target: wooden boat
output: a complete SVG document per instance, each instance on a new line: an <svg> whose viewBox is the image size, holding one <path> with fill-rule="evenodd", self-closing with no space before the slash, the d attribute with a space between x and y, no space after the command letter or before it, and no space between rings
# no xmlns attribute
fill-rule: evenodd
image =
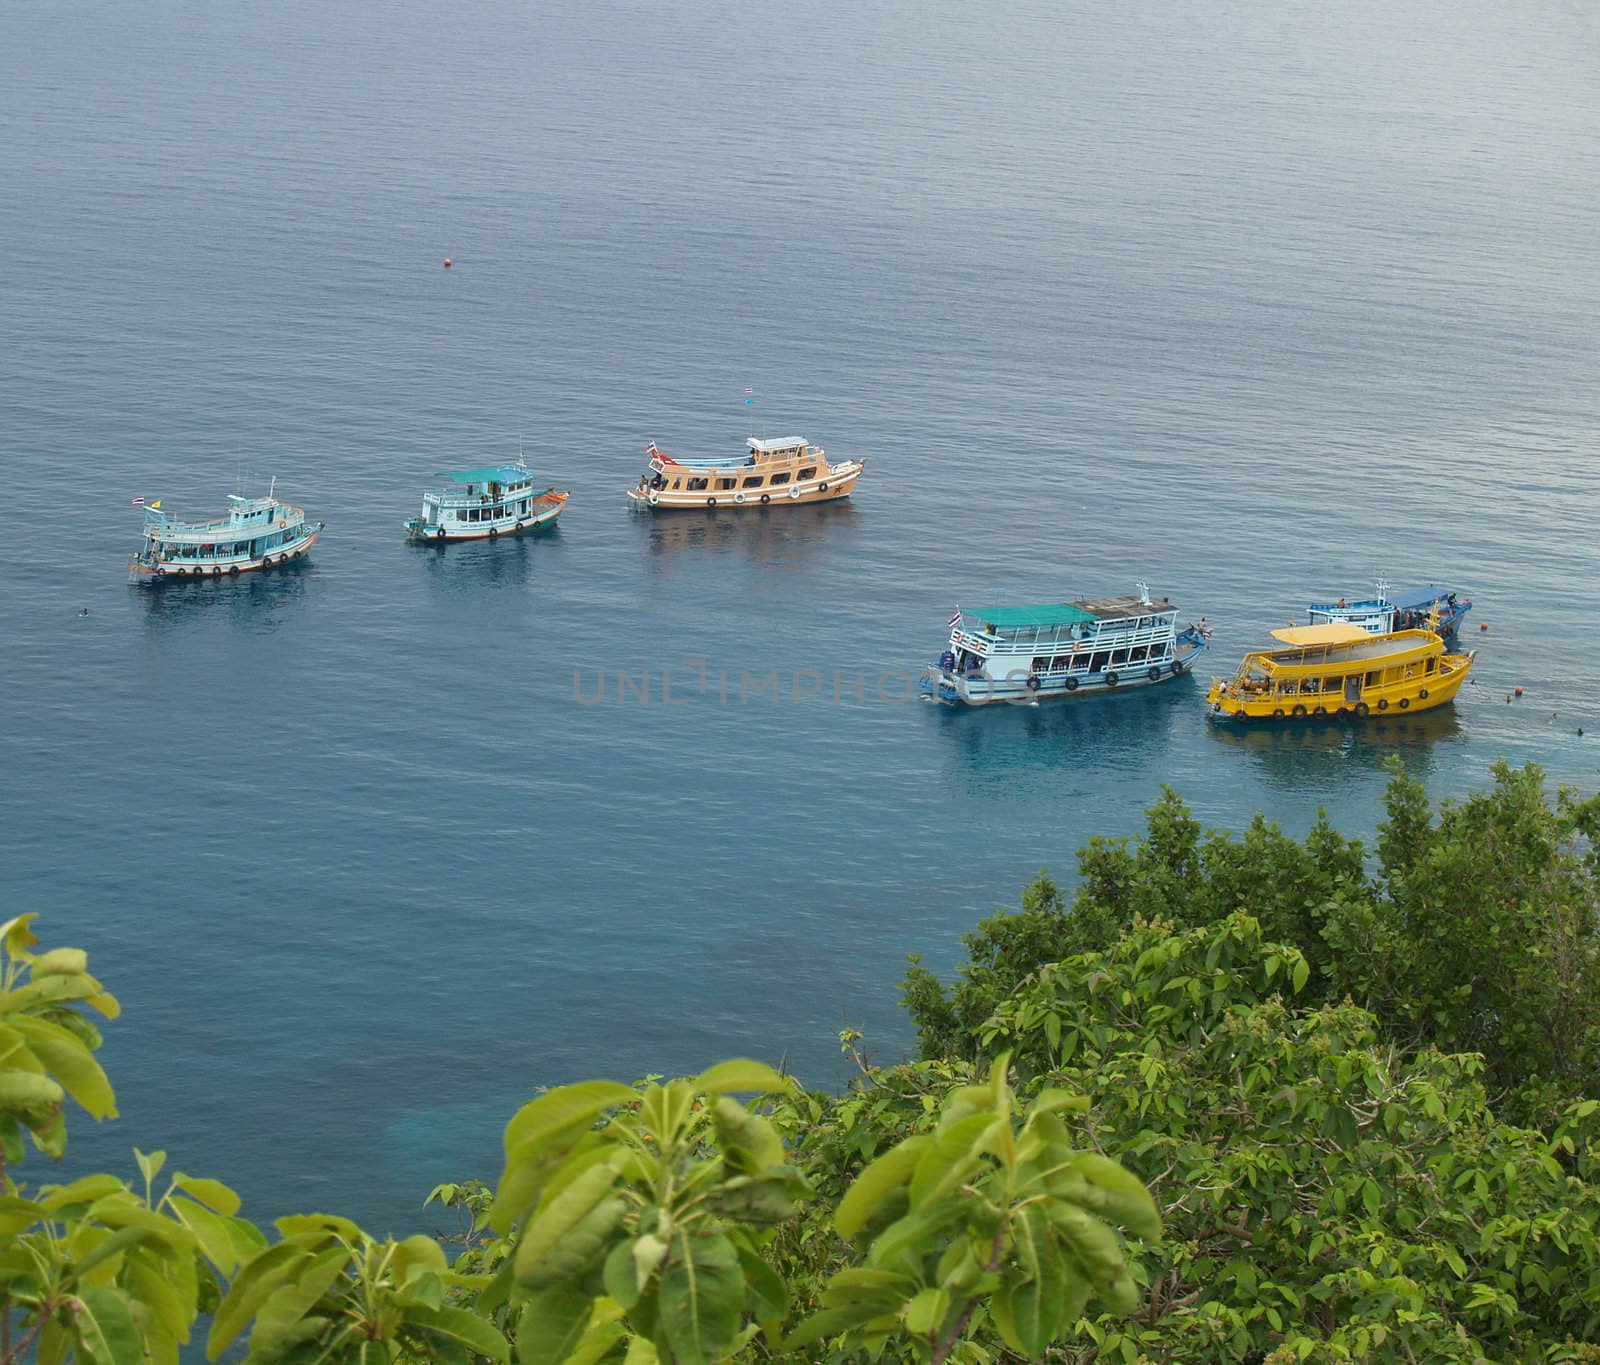
<svg viewBox="0 0 1600 1365"><path fill-rule="evenodd" d="M830 462L822 449L810 445L804 437L767 440L750 437L743 456L680 461L661 453L653 442L646 448L650 468L627 494L635 508L653 510L784 507L832 500L848 496L864 468L864 460Z"/></svg>
<svg viewBox="0 0 1600 1365"><path fill-rule="evenodd" d="M1240 722L1292 720L1300 721L1426 710L1451 702L1467 678L1476 653L1450 654L1438 633L1417 629L1374 635L1350 622L1331 622L1272 632L1287 648L1247 654L1232 679L1214 678L1207 696L1213 720Z"/></svg>
<svg viewBox="0 0 1600 1365"><path fill-rule="evenodd" d="M554 523L570 495L552 488L535 493L531 473L520 456L517 463L455 471L442 471L434 477L449 480L451 488L424 493L422 514L405 522L408 538L413 543L443 544L452 541L491 538L538 530Z"/></svg>
<svg viewBox="0 0 1600 1365"><path fill-rule="evenodd" d="M1470 600L1434 583L1392 590L1387 582L1379 580L1375 597L1309 603L1307 609L1309 625L1348 622L1372 634L1383 634L1414 628L1431 630L1445 639L1453 636L1472 605Z"/></svg>
<svg viewBox="0 0 1600 1365"><path fill-rule="evenodd" d="M251 498L239 494L229 495L227 516L199 523L183 522L165 512L159 499L147 505L141 497L134 504L143 507L143 545L129 560L130 582L150 587L175 581L228 576L285 565L304 556L318 540L324 523L307 519L304 510L276 500L274 479L265 497Z"/></svg>
<svg viewBox="0 0 1600 1365"><path fill-rule="evenodd" d="M918 685L923 695L950 704L983 705L998 701L1018 703L1148 685L1183 675L1206 646L1210 634L1203 620L1180 631L1175 627L1178 610L1169 600L1151 598L1147 584L1140 583L1138 595L1066 603L960 612L951 618L949 644L937 664L928 667Z"/></svg>

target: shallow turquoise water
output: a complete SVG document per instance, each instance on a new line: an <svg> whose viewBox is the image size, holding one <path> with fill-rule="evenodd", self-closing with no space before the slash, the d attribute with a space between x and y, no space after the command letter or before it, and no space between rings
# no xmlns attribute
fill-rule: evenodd
<svg viewBox="0 0 1600 1365"><path fill-rule="evenodd" d="M7 340L0 437L10 478L3 567L6 902L42 912L49 939L84 943L128 1010L105 1045L125 1119L74 1139L74 1161L119 1161L136 1142L239 1185L257 1217L318 1206L407 1229L432 1182L493 1169L500 1123L536 1085L677 1069L751 1051L825 1084L844 1075L832 1036L847 1022L886 1060L910 1045L894 991L908 951L950 965L961 933L1045 865L1064 876L1089 834L1130 831L1167 781L1210 823L1237 827L1259 808L1300 832L1323 805L1345 829L1370 832L1393 751L1443 796L1467 792L1502 754L1592 791L1600 769L1596 634L1600 117L1592 85L1600 21L1583 7L1256 4L1050 7L803 6L803 12L597 4L540 14L494 0L452 14L406 0L356 14L292 1L269 8L63 4L0 11L0 173L0 311ZM1445 580L1472 593L1479 680L1452 710L1359 728L1218 734L1203 719L1199 680L1092 702L964 714L897 701L898 676L936 653L953 607L1128 591L1139 577L1216 626L1212 665L1222 669L1315 594L1363 591L1377 575ZM145 594L124 585L138 494L210 516L241 470L268 475L329 528L305 571ZM651 438L669 452L735 452L749 432L801 435L869 466L851 503L787 512L637 517L623 503ZM549 537L419 552L399 532L433 470L516 452L574 497ZM738 698L740 675L777 671L782 695Z"/></svg>

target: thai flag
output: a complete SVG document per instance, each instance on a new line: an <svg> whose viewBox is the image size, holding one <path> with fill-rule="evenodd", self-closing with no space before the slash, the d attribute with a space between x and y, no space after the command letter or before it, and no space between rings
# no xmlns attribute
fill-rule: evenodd
<svg viewBox="0 0 1600 1365"><path fill-rule="evenodd" d="M753 387L747 387L745 391L745 405L753 405Z"/></svg>
<svg viewBox="0 0 1600 1365"><path fill-rule="evenodd" d="M145 497L133 497L131 501L131 506L135 508L140 508L145 506Z"/></svg>
<svg viewBox="0 0 1600 1365"><path fill-rule="evenodd" d="M957 627L961 622L963 613L959 607L949 620L948 626L953 629Z"/></svg>

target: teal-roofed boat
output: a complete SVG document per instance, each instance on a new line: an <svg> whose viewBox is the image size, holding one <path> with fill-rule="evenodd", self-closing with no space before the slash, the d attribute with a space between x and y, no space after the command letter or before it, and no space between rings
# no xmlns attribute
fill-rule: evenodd
<svg viewBox="0 0 1600 1365"><path fill-rule="evenodd" d="M1140 582L1138 595L1061 603L956 612L950 620L949 644L936 665L929 666L918 686L925 697L954 705L1025 704L1052 698L1150 685L1183 675L1206 647L1210 634L1204 618L1179 630L1176 625L1178 610L1169 600L1152 598L1147 585Z"/></svg>
<svg viewBox="0 0 1600 1365"><path fill-rule="evenodd" d="M199 523L181 521L162 507L161 500L134 499L134 506L143 508L143 545L129 560L130 582L147 586L205 578L216 578L284 566L303 557L318 540L324 523L308 520L303 510L276 499L274 479L266 496L253 498L239 494L229 495L227 516Z"/></svg>
<svg viewBox="0 0 1600 1365"><path fill-rule="evenodd" d="M490 539L543 529L554 524L570 494L549 488L535 492L533 476L521 457L515 463L439 472L434 477L448 481L445 488L424 493L422 514L405 522L408 539L415 543L441 544L459 540Z"/></svg>

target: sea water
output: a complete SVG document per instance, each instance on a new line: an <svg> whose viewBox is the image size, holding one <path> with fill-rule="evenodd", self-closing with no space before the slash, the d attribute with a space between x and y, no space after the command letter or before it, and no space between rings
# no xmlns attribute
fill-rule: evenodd
<svg viewBox="0 0 1600 1365"><path fill-rule="evenodd" d="M1600 103L1593 98L1600 18L1580 5L1305 3L731 5L54 3L0 9L0 243L4 876L7 914L38 910L45 942L80 944L126 1008L103 1047L123 1118L100 1128L75 1118L69 1168L130 1167L133 1144L239 1187L253 1216L337 1209L384 1231L432 1226L419 1202L435 1181L497 1172L499 1127L541 1085L693 1069L730 1054L781 1060L809 1084L843 1082L836 1032L856 1027L880 1061L913 1045L896 993L907 952L948 970L964 933L1044 866L1068 884L1088 836L1134 832L1165 782L1211 827L1240 828L1260 809L1298 835L1324 807L1341 828L1370 838L1395 752L1442 799L1483 786L1501 756L1592 792L1600 769L1596 452L1600 437ZM1379 575L1468 593L1475 677L1452 708L1361 725L1237 732L1207 723L1203 684L1318 597L1366 593ZM956 610L1132 592L1140 579L1216 629L1197 678L1108 698L957 713L907 695ZM328 530L303 569L145 592L124 581L144 496L196 519L270 480ZM868 468L849 502L763 512L638 516L624 502L652 440L677 457L737 454L748 435L805 437ZM515 458L573 497L552 534L435 549L408 546L401 528L438 470Z"/></svg>

